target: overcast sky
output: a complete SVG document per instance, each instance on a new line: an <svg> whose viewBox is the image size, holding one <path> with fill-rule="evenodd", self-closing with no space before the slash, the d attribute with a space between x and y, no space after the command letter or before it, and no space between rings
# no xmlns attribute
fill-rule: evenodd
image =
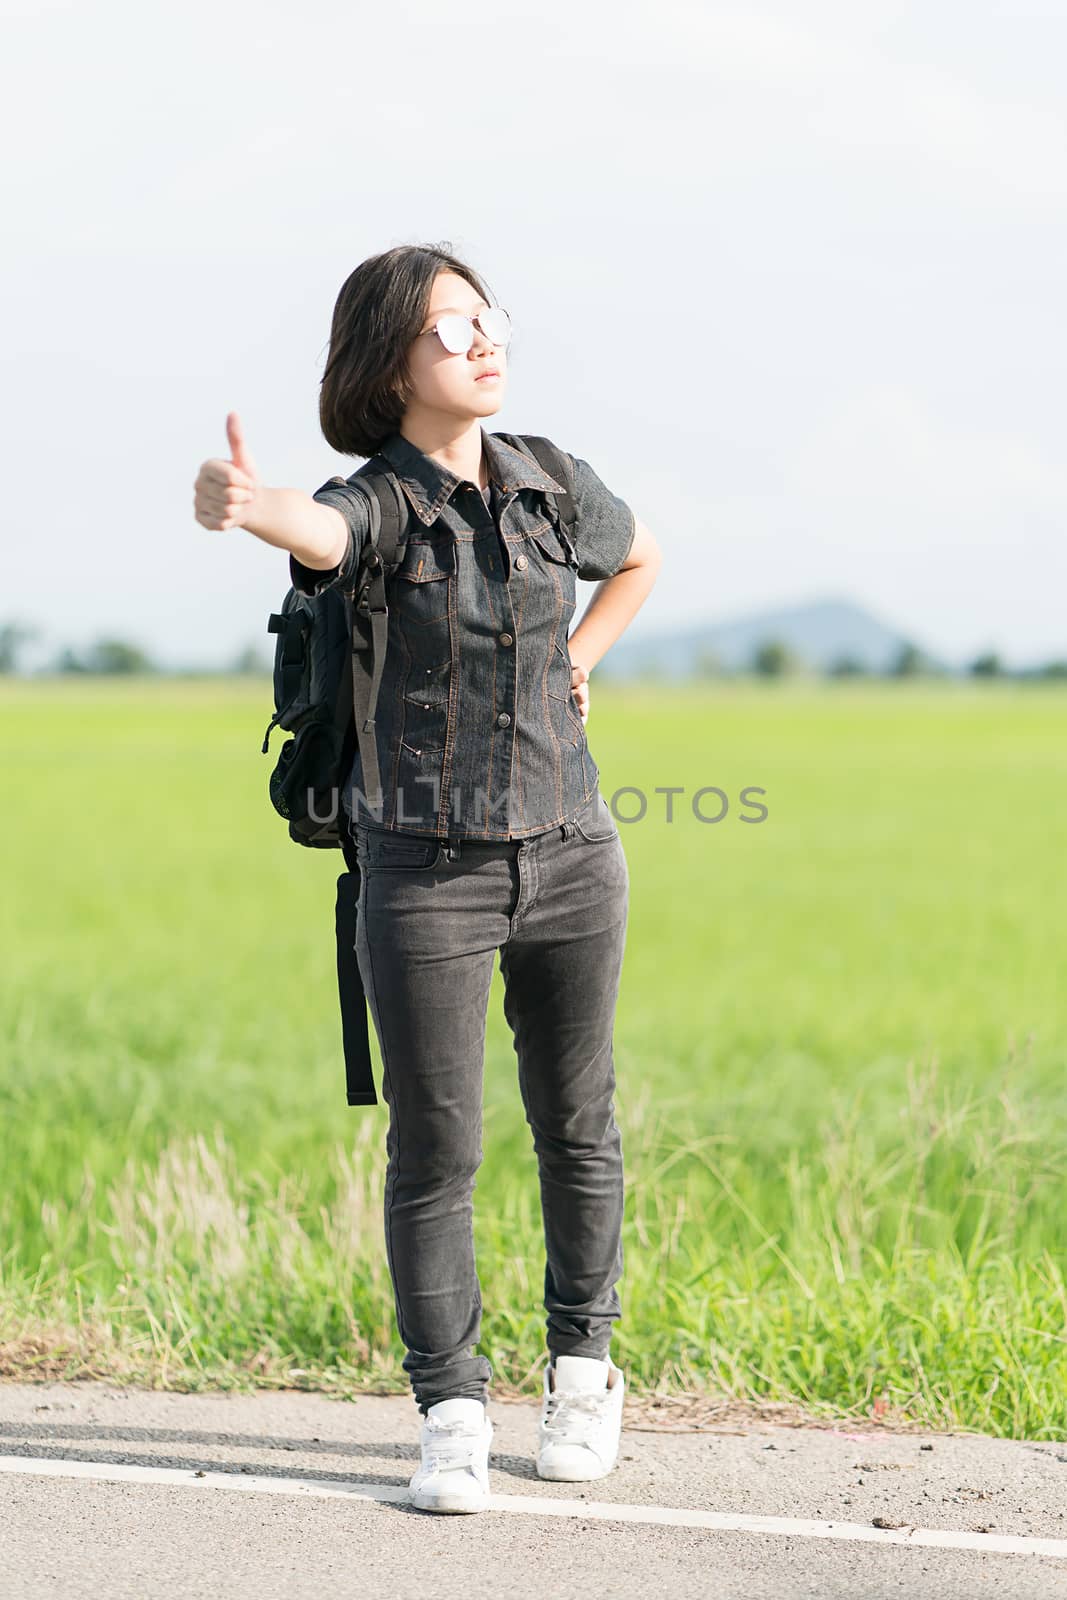
<svg viewBox="0 0 1067 1600"><path fill-rule="evenodd" d="M26 0L5 6L4 117L6 573L0 615L41 626L44 651L112 630L137 639L163 662L217 662L250 643L270 653L265 619L288 588L287 558L241 530L212 534L192 519L192 485L202 459L226 453L225 412L237 409L265 483L307 488L360 464L329 449L318 430L317 401L334 298L359 260L402 242L446 242L480 271L515 322L506 405L486 426L546 434L589 462L655 532L667 559L632 636L830 595L851 597L953 661L994 646L1015 664L1067 653L1064 422L1067 123L1062 88L1067 9L1005 3L711 3L495 5L280 3L85 6Z"/></svg>

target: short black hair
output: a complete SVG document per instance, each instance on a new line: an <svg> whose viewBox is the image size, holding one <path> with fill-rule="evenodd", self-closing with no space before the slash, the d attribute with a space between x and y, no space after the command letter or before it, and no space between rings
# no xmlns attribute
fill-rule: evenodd
<svg viewBox="0 0 1067 1600"><path fill-rule="evenodd" d="M370 458L398 427L412 393L406 361L409 345L422 332L435 279L441 271L451 271L469 282L491 305L492 298L477 272L455 254L448 240L443 244L403 244L368 258L353 270L342 286L334 306L328 355L321 383L319 406L321 430L328 444L339 453Z"/></svg>

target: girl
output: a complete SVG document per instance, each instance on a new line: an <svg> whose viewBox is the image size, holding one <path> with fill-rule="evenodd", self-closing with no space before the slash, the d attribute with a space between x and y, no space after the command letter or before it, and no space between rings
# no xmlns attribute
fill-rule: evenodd
<svg viewBox="0 0 1067 1600"><path fill-rule="evenodd" d="M394 474L410 513L404 557L389 581L388 647L374 722L381 791L364 792L358 752L344 796L345 824L361 873L356 954L381 1053L388 1121L385 1234L398 1328L421 1422L421 1465L410 1481L413 1505L436 1512L474 1512L488 1504L490 1362L475 1353L483 1309L474 1255L472 1195L481 1158L482 1080L488 994L498 951L525 1109L538 1161L546 1256L547 1362L536 1466L542 1478L574 1482L606 1475L617 1459L625 1378L608 1353L613 1321L619 1319L624 1183L620 1132L614 1118L613 1024L625 941L629 879L624 849L585 737L589 673L636 614L653 585L662 556L652 535L581 457L566 456L577 515L572 539L558 522L551 496L567 486L527 453L481 426L504 403L511 322L475 271L443 247L403 245L363 261L341 286L319 398L322 433L337 452L370 458ZM313 493L262 484L235 412L226 419L231 458L206 460L195 481L195 519L209 530L241 528L289 553L292 584L308 594L351 583L369 528L366 496L340 476ZM604 580L571 636L576 577Z"/></svg>

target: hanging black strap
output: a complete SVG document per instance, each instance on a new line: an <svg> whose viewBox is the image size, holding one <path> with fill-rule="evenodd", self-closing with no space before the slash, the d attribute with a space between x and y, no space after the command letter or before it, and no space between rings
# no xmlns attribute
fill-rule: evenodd
<svg viewBox="0 0 1067 1600"><path fill-rule="evenodd" d="M355 949L360 881L359 868L338 876L335 911L338 982L348 1105L378 1104L373 1078L366 997Z"/></svg>

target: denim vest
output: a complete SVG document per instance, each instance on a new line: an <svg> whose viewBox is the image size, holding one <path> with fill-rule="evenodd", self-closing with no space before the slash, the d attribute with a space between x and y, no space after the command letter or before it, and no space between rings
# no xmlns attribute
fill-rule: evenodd
<svg viewBox="0 0 1067 1600"><path fill-rule="evenodd" d="M564 488L533 461L481 428L494 506L491 510L477 484L461 479L395 431L377 453L393 471L413 511L403 561L388 581L388 645L376 712L376 734L383 801L373 812L364 794L358 748L343 796L344 812L360 826L450 838L513 839L540 833L571 819L591 797L600 778L572 692L567 630L576 604L575 580L614 576L630 551L636 522L629 505L609 491L587 462L574 456L576 521L573 548L549 510L546 493ZM349 529L348 547L339 565L327 570L308 568L290 556L291 584L306 595L351 582L367 531L367 502L340 477L332 477L312 497L342 511Z"/></svg>

